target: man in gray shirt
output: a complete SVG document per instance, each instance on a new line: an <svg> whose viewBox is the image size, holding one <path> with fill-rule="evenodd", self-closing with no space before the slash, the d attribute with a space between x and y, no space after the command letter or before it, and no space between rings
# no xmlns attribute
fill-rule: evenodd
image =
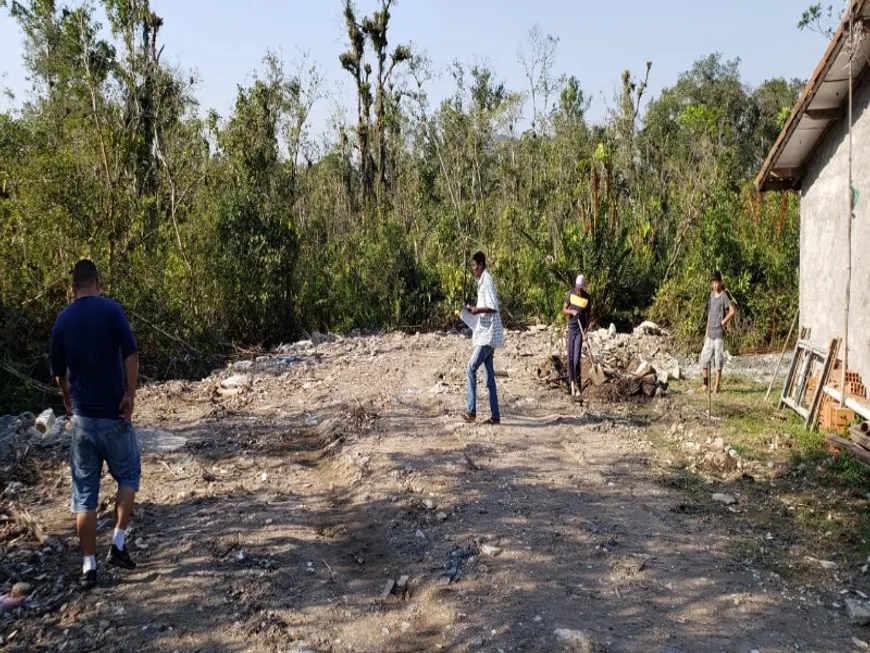
<svg viewBox="0 0 870 653"><path fill-rule="evenodd" d="M700 360L703 376L703 391L708 392L709 375L710 367L714 367L716 372L713 392L718 394L720 386L721 372L724 365L724 329L728 322L732 319L736 312L728 294L724 289L720 272L716 271L711 275L712 289L708 302L708 316L706 337Z"/></svg>

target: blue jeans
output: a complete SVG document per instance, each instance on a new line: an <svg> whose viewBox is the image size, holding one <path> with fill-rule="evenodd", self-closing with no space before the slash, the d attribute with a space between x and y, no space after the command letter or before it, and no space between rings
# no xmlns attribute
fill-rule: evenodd
<svg viewBox="0 0 870 653"><path fill-rule="evenodd" d="M493 361L494 349L489 346L477 346L474 350L467 367L467 409L470 414L476 415L477 395L477 372L480 366L484 366L492 418L496 420L500 419L500 415Z"/></svg>
<svg viewBox="0 0 870 653"><path fill-rule="evenodd" d="M141 471L141 459L135 432L130 423L124 420L98 419L73 416L70 455L70 464L72 479L72 492L71 509L73 513L83 513L92 511L97 509L101 476L104 461L106 462L110 473L120 488L139 490Z"/></svg>

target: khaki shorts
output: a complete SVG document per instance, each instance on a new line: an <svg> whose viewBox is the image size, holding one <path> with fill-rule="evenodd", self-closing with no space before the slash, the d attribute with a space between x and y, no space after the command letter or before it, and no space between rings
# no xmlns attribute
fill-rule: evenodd
<svg viewBox="0 0 870 653"><path fill-rule="evenodd" d="M720 371L724 368L724 339L714 339L706 338L703 349L700 356L700 366L705 369L711 368Z"/></svg>

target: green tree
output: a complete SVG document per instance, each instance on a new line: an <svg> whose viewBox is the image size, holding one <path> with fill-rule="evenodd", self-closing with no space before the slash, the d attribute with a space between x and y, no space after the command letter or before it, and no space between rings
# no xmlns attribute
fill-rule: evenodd
<svg viewBox="0 0 870 653"><path fill-rule="evenodd" d="M391 44L393 2L384 0L370 16L359 17L351 2L343 5L348 46L338 62L354 81L357 110L350 121L337 109L316 139L309 124L314 105L325 98L324 72L305 56L290 67L270 52L251 82L239 87L230 115L199 111L195 77L162 61L164 25L148 0L102 0L83 3L23 0L7 6L25 38L25 62L33 87L21 108L0 115L0 361L27 376L49 382L45 348L53 320L68 298L68 272L78 257L91 256L103 271L107 291L125 305L138 333L146 375L154 379L203 373L237 345L272 345L311 330L450 327L454 308L474 293L467 258L474 249L486 249L498 280L507 324L559 319L560 299L578 271L586 274L595 299L593 321L627 327L648 314L673 329L688 348L703 335L703 306L710 267L720 266L742 309L731 345L765 345L785 335L797 298L798 199L791 194L756 197L750 183L802 87L799 81L774 78L752 87L741 76L739 64L715 54L702 57L653 100L647 98L651 63L636 76L627 70L603 119L589 120L589 98L578 75L557 76L558 41L534 27L519 56L527 76L523 88L511 88L491 65L456 61L449 69L452 92L436 105L428 99L435 74L424 53ZM24 409L30 400L18 378L0 370L0 401Z"/></svg>

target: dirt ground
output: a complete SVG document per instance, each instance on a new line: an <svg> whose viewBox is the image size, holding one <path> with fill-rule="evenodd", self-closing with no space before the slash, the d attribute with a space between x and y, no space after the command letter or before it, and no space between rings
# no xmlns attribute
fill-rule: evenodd
<svg viewBox="0 0 870 653"><path fill-rule="evenodd" d="M555 651L565 644L554 635L559 628L579 631L571 650L666 653L853 651L870 633L850 625L841 602L867 588L859 572L850 575L857 548L847 546L835 572L804 562L810 553L822 559L826 546L760 530L748 513L776 499L767 479L745 475L702 485L683 481L676 462L654 444L678 420L690 425L697 421L678 390L647 404L576 402L536 380L536 364L559 343L549 330L508 334L508 347L495 355L503 420L500 427L463 424L464 367L472 346L465 336L441 334L360 337L298 350L196 383L175 381L141 390L135 423L175 437L143 431L143 481L129 542L139 569L116 573L100 561L100 586L86 595L73 587L81 563L67 506L69 483L61 449L41 461L26 484L13 488L15 500L43 525L51 539L40 550L23 536L4 545L8 579L32 582L37 607L1 621L3 644L9 651ZM108 545L113 482L104 479L100 546L103 556ZM730 492L738 503L728 506L711 500L713 492ZM479 415L489 417L485 386L479 384Z"/></svg>

